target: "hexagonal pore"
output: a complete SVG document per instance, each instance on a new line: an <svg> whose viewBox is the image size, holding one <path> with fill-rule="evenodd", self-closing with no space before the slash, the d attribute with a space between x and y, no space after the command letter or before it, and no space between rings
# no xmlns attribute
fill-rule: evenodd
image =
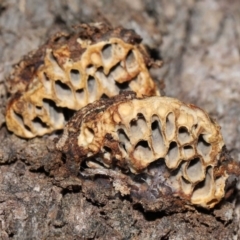
<svg viewBox="0 0 240 240"><path fill-rule="evenodd" d="M210 156L209 155L211 151L212 147L211 144L206 142L204 138L204 136L205 135L201 134L198 139L197 148L198 153L203 156L203 157L206 163L207 162L210 160Z"/></svg>
<svg viewBox="0 0 240 240"><path fill-rule="evenodd" d="M35 130L35 131L39 131L39 132L43 131L44 132L48 127L46 123L42 121L39 117L36 117L32 120L32 124Z"/></svg>
<svg viewBox="0 0 240 240"><path fill-rule="evenodd" d="M75 94L76 96L77 101L81 104L83 105L85 101L85 93L84 89L78 89Z"/></svg>
<svg viewBox="0 0 240 240"><path fill-rule="evenodd" d="M59 126L63 124L65 121L64 116L62 112L63 111L62 108L56 106L55 102L49 99L43 99L43 107L47 113L50 119L52 125L53 123L55 126Z"/></svg>
<svg viewBox="0 0 240 240"><path fill-rule="evenodd" d="M128 155L129 153L129 151L131 147L131 144L129 138L123 129L118 129L117 132L120 143L120 145L119 143L121 149L123 149Z"/></svg>
<svg viewBox="0 0 240 240"><path fill-rule="evenodd" d="M153 156L153 154L151 148L150 148L148 143L149 142L141 140L143 141L139 141L134 150L134 153L133 154L135 159L145 162L147 161L148 162L152 160Z"/></svg>
<svg viewBox="0 0 240 240"><path fill-rule="evenodd" d="M116 82L122 83L125 82L128 75L126 71L123 67L121 62L118 63L114 66L111 68L110 73L110 74Z"/></svg>
<svg viewBox="0 0 240 240"><path fill-rule="evenodd" d="M88 91L89 101L90 103L94 101L95 99L96 101L96 97L98 88L96 80L91 76L89 76L87 83L87 87Z"/></svg>
<svg viewBox="0 0 240 240"><path fill-rule="evenodd" d="M102 49L102 57L103 61L107 61L111 60L112 56L112 45L110 44L106 44Z"/></svg>
<svg viewBox="0 0 240 240"><path fill-rule="evenodd" d="M145 117L140 113L138 113L136 119L132 119L130 123L131 138L139 140L139 139L143 139L145 137L145 133L149 130L148 129Z"/></svg>
<svg viewBox="0 0 240 240"><path fill-rule="evenodd" d="M78 87L79 87L81 80L81 75L78 69L71 69L70 74L70 78L71 82L73 85L73 86L77 88Z"/></svg>
<svg viewBox="0 0 240 240"><path fill-rule="evenodd" d="M161 123L158 117L159 116L154 115L152 118L151 130L152 130L151 138L152 142L152 146L155 153L162 157L165 151L165 145L161 128Z"/></svg>
<svg viewBox="0 0 240 240"><path fill-rule="evenodd" d="M170 169L175 168L178 166L179 158L179 148L176 142L171 142L169 148L168 152L166 156L166 164Z"/></svg>
<svg viewBox="0 0 240 240"><path fill-rule="evenodd" d="M105 75L103 71L103 70L102 66L101 68L98 68L95 74L95 77L98 81L106 93L114 94L114 95L119 93L119 90L115 83L115 81L112 75L112 74Z"/></svg>
<svg viewBox="0 0 240 240"><path fill-rule="evenodd" d="M190 142L192 139L192 138L187 128L183 126L179 128L178 133L178 139L181 144L185 144Z"/></svg>
<svg viewBox="0 0 240 240"><path fill-rule="evenodd" d="M187 174L189 180L193 183L200 181L204 178L204 168L203 168L201 160L198 158L194 158L196 159L191 160L188 165L186 170L186 174Z"/></svg>
<svg viewBox="0 0 240 240"><path fill-rule="evenodd" d="M63 83L59 80L58 79L55 83L55 92L58 99L63 101L74 102L74 98L73 94L71 90L67 84Z"/></svg>
<svg viewBox="0 0 240 240"><path fill-rule="evenodd" d="M198 184L196 186L193 192L191 200L192 200L192 202L196 204L201 203L201 204L205 202L205 203L211 200L214 196L213 190L214 188L213 176L213 171L212 167L208 167L207 171L206 172L206 176L204 180Z"/></svg>
<svg viewBox="0 0 240 240"><path fill-rule="evenodd" d="M31 133L31 128L30 130L29 126L25 125L24 122L23 117L22 115L18 113L13 110L12 113L12 115L16 122L18 122L19 125L23 128L24 128L24 130L30 133Z"/></svg>
<svg viewBox="0 0 240 240"><path fill-rule="evenodd" d="M137 70L138 68L138 63L134 55L134 52L131 50L130 50L127 55L126 60L126 67L128 72L133 72Z"/></svg>
<svg viewBox="0 0 240 240"><path fill-rule="evenodd" d="M189 145L185 146L182 148L183 157L187 160L193 157L195 153L195 152L192 146L187 146Z"/></svg>

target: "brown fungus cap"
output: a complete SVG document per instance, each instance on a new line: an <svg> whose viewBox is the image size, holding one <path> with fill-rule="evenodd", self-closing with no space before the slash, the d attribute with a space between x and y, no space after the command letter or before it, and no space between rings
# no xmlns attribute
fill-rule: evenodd
<svg viewBox="0 0 240 240"><path fill-rule="evenodd" d="M35 52L30 54L21 61L15 68L14 72L10 77L8 81L9 90L13 95L9 102L6 112L6 121L8 129L17 135L26 138L30 138L43 135L63 128L68 118L67 110L76 111L88 104L103 97L110 97L116 95L125 90L130 90L135 91L138 97L156 95L160 95L154 82L149 74L148 69L152 62L141 43L141 39L134 31L125 29L120 27L114 29L101 23L94 24L82 24L71 34L67 34L61 33L57 34Z"/></svg>
<svg viewBox="0 0 240 240"><path fill-rule="evenodd" d="M225 187L228 174L224 169L224 159L220 158L224 144L219 125L214 121L201 109L193 105L184 104L176 99L156 96L139 99L130 93L110 99L102 100L89 105L76 113L66 126L63 135L57 143L57 148L64 153L67 159L74 159L75 164L73 171L79 171L81 163L86 162L90 168L98 163L100 167L111 168L123 171L128 175L146 173L151 180L145 179L153 186L157 181L158 190L162 184L170 188L173 195L189 201L192 204L208 208L214 207L225 195ZM92 160L96 164L91 164Z"/></svg>

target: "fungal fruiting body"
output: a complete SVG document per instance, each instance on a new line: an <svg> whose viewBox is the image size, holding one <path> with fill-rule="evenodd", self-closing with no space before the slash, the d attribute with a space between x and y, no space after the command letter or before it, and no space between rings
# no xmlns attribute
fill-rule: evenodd
<svg viewBox="0 0 240 240"><path fill-rule="evenodd" d="M77 112L71 120L66 126L63 136L56 146L68 156L75 159L79 166L85 161L90 167L93 160L95 168L97 162L101 167L120 170L126 174L135 175L143 173L147 176L146 181L150 186L154 186L161 192L161 186L167 187L175 195L183 199L187 199L191 204L198 205L207 208L211 208L224 197L226 181L228 174L224 170L220 175L215 173L219 170L222 163L220 156L224 143L220 132L220 128L216 122L211 119L203 110L193 105L188 105L172 98L155 96L141 99L137 98L130 94L120 98L102 100L102 102L97 102L88 106Z"/></svg>
<svg viewBox="0 0 240 240"><path fill-rule="evenodd" d="M143 47L140 43L141 39L134 31L121 28L113 29L103 24L94 24L90 25L82 25L73 34L58 34L36 51L21 61L8 81L9 90L13 95L7 107L6 116L6 121L8 129L17 135L26 138L38 137L56 130L62 129L69 118L69 114L102 97L110 97L116 95L125 90L133 90L140 98L141 96L160 95L154 83L149 74L148 67L151 63L151 60Z"/></svg>

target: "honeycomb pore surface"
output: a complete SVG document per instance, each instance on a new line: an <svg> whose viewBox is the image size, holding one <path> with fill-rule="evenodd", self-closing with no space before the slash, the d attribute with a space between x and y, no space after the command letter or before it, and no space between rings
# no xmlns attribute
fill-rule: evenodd
<svg viewBox="0 0 240 240"><path fill-rule="evenodd" d="M99 99L103 96L110 97L118 94L122 91L129 90L135 91L138 97L144 96L159 95L154 82L149 74L148 69L151 60L143 47L140 43L141 39L134 31L121 28L121 27L113 29L103 24L93 24L87 25L83 24L71 34L57 34L35 52L24 58L15 68L13 73L8 80L9 90L13 95L9 102L6 113L6 121L8 129L17 135L26 138L30 138L43 135L63 128L67 120L65 116L64 110L69 109L75 111L94 101Z"/></svg>
<svg viewBox="0 0 240 240"><path fill-rule="evenodd" d="M192 204L196 204L207 208L211 208L223 198L225 185L228 174L224 171L221 177L215 177L215 171L221 164L219 156L224 145L219 125L208 117L205 112L195 106L185 104L173 98L155 96L141 99L133 97L125 97L118 101L114 100L108 104L108 100L91 105L79 111L67 125L65 129L65 135L58 142L57 147L62 151L67 153L74 152L71 156L76 156L76 161L80 164L91 156L103 166L107 168L130 170L131 174L136 174L145 173L149 176L150 186L161 186L161 183L169 187L173 193L181 198L187 199Z"/></svg>

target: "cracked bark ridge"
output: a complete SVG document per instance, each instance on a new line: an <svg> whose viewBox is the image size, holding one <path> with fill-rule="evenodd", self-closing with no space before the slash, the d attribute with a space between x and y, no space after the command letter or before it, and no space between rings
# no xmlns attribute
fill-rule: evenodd
<svg viewBox="0 0 240 240"><path fill-rule="evenodd" d="M6 111L6 121L8 129L17 135L26 138L30 138L43 135L63 128L73 112L102 97L110 97L118 94L122 91L129 90L136 92L139 97L146 95L160 95L153 80L149 74L148 69L154 63L148 55L144 47L140 44L141 38L134 31L125 29L120 27L114 29L102 23L94 23L92 24L82 24L75 28L74 32L70 34L64 33L58 33L42 46L35 52L28 55L15 67L15 71L8 79L8 89L13 95L8 104Z"/></svg>
<svg viewBox="0 0 240 240"><path fill-rule="evenodd" d="M5 157L5 162L11 164L0 166L0 183L1 187L0 196L0 218L3 224L0 233L1 239L26 239L30 238L65 239L75 239L90 238L109 239L113 238L120 239L158 239L170 237L174 239L183 235L187 240L192 238L199 239L228 239L236 229L237 225L234 218L233 205L229 203L225 203L209 212L187 208L177 208L177 202L165 201L161 203L163 207L159 207L160 203L153 202L149 205L150 199L130 200L128 196L121 196L116 188L116 184L121 181L126 183L126 174L120 174L116 178L116 171L108 169L108 176L99 174L82 178L71 176L58 178L58 176L50 177L48 172L56 170L55 165L62 159L57 159L50 140L44 139L33 139L26 141L13 135L9 140L1 141L1 150L3 145L8 149L13 149ZM33 226L33 221L37 221L36 230Z"/></svg>

